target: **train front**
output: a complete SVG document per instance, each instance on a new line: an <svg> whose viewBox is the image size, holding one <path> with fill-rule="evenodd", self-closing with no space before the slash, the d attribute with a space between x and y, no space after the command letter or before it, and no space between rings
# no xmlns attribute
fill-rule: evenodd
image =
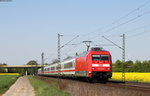
<svg viewBox="0 0 150 96"><path fill-rule="evenodd" d="M109 77L110 79L112 76L112 65L111 56L109 52L110 51L105 51L101 48L92 48L91 51L88 52L88 72L89 70L88 74L88 78L89 77L93 79L95 79L99 81L107 81Z"/></svg>

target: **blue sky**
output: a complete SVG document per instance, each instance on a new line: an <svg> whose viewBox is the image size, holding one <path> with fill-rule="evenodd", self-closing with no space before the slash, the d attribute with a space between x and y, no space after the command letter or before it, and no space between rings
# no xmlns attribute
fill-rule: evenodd
<svg viewBox="0 0 150 96"><path fill-rule="evenodd" d="M126 60L150 60L149 50L150 46L149 41L150 43L150 14L145 12L150 12L150 4L149 0L43 0L12 0L12 2L0 2L0 56L0 63L7 63L10 65L21 65L26 63L31 60L36 60L39 64L41 61L41 53L44 52L45 54L45 62L50 63L52 60L57 58L57 34L59 33L63 35L61 38L61 45L62 45L79 35L79 37L72 41L70 44L77 44L85 40L90 40L94 42L91 45L91 46L107 44L111 44L111 43L102 38L103 35L114 42L120 46L122 46L122 38L119 36L125 33L126 35ZM73 56L76 52L80 53L86 49L85 43L78 45L67 45L63 48L61 50L62 59L68 56ZM120 49L114 46L101 46L105 49L110 51L112 55L113 62L118 59L122 60L121 59L122 54ZM134 11L134 10L143 4L145 5ZM129 21L138 16L140 16L133 21ZM132 13L128 15L127 14L132 11ZM122 19L118 19L122 17Z"/></svg>

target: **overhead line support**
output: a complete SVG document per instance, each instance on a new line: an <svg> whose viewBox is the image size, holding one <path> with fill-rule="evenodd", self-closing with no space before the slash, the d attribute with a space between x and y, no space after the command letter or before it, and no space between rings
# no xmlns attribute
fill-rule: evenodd
<svg viewBox="0 0 150 96"><path fill-rule="evenodd" d="M125 82L125 35L124 33L121 37L123 38L122 51L122 63L123 61L122 68L122 81Z"/></svg>
<svg viewBox="0 0 150 96"><path fill-rule="evenodd" d="M114 45L121 49L122 49L122 81L125 82L125 65L124 67L125 63L125 34L121 35L122 38L123 36L123 42L122 47L121 47L115 43L103 36L102 37L113 44Z"/></svg>
<svg viewBox="0 0 150 96"><path fill-rule="evenodd" d="M42 51L41 56L42 69L42 72L44 72L44 53Z"/></svg>

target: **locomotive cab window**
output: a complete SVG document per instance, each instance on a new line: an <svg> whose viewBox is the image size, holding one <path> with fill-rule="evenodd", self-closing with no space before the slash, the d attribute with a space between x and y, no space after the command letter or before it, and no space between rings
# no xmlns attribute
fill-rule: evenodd
<svg viewBox="0 0 150 96"><path fill-rule="evenodd" d="M107 55L92 55L92 61L105 61L109 60L109 56Z"/></svg>
<svg viewBox="0 0 150 96"><path fill-rule="evenodd" d="M101 55L101 60L107 60L105 61L109 60L108 57L109 59L108 55Z"/></svg>
<svg viewBox="0 0 150 96"><path fill-rule="evenodd" d="M92 60L95 61L99 61L100 59L100 55L92 55Z"/></svg>

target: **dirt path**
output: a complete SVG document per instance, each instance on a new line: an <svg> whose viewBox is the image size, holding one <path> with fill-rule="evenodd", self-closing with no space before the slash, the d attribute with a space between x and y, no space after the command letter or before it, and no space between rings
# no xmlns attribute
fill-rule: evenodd
<svg viewBox="0 0 150 96"><path fill-rule="evenodd" d="M27 77L23 76L24 77L21 77L16 81L14 85L12 85L8 91L4 94L1 96L35 96L34 90L29 81Z"/></svg>

